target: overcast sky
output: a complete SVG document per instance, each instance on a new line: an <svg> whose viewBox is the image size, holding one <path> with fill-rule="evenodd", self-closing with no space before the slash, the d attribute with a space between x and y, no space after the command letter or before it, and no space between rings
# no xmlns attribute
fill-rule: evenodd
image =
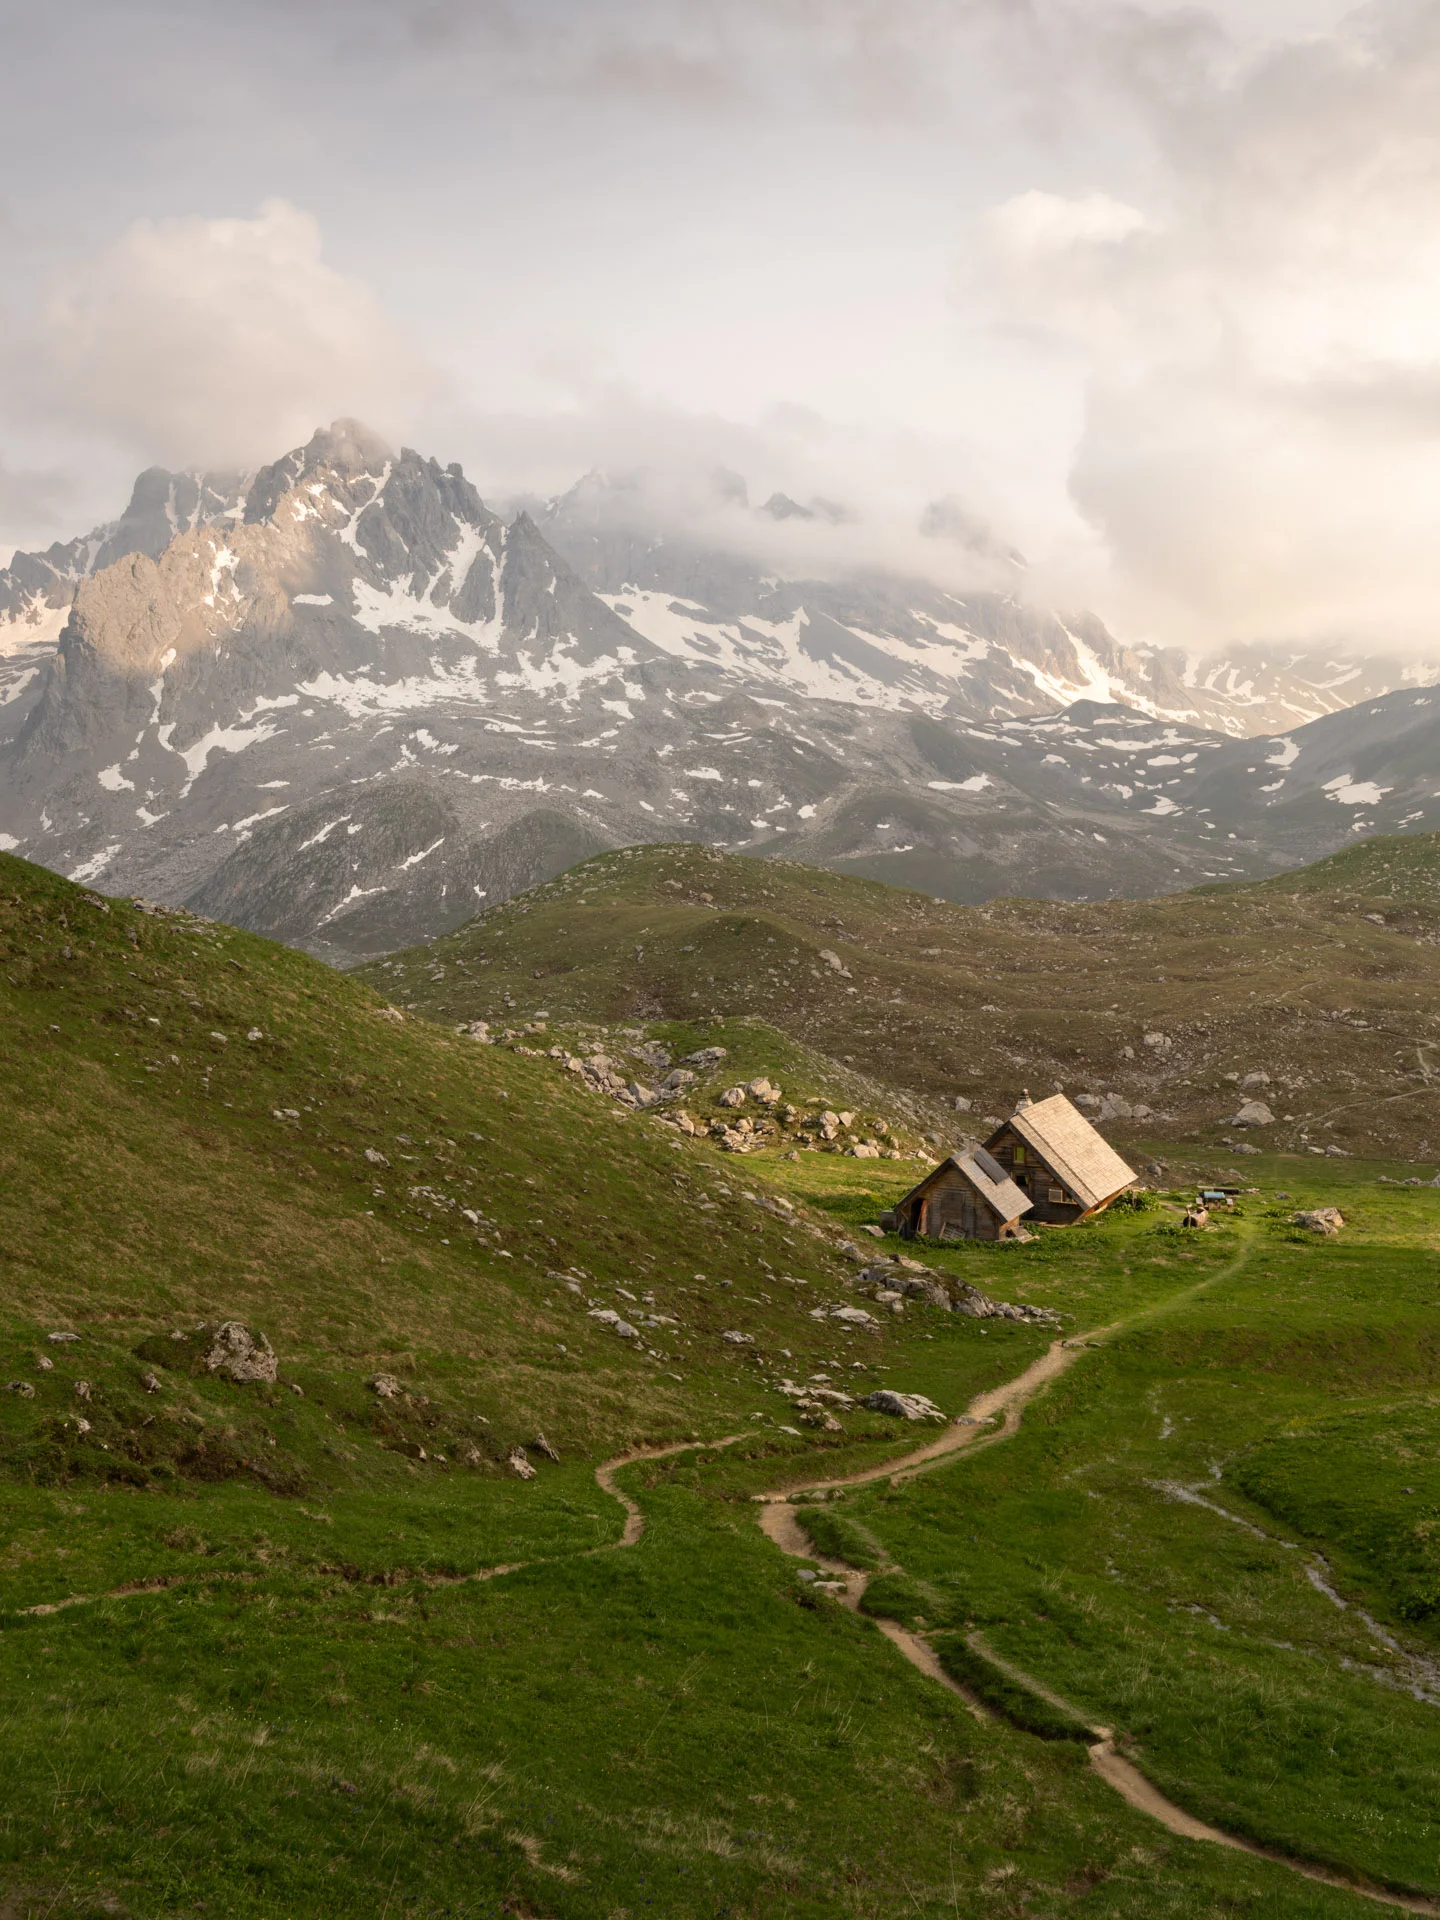
<svg viewBox="0 0 1440 1920"><path fill-rule="evenodd" d="M0 0L8 82L0 135L0 549L65 536L115 512L138 465L255 464L344 413L468 470L488 493L556 490L590 467L649 470L656 501L703 518L701 479L723 462L762 500L773 488L843 501L855 518L812 539L808 566L890 562L963 580L976 558L932 530L983 525L1028 555L1030 594L1099 610L1123 637L1213 647L1251 639L1433 649L1440 631L1440 11L1427 0L1351 8L1320 0L1106 6L1102 0L243 0ZM741 537L734 512L706 536Z"/></svg>

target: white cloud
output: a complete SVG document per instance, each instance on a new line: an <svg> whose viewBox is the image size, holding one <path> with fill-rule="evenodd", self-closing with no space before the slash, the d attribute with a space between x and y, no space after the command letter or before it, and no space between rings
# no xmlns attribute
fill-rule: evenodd
<svg viewBox="0 0 1440 1920"><path fill-rule="evenodd" d="M988 214L981 227L994 246L1017 261L1050 258L1073 249L1111 245L1144 231L1149 224L1144 213L1102 192L1093 192L1076 199L1033 188L1007 200Z"/></svg>
<svg viewBox="0 0 1440 1920"><path fill-rule="evenodd" d="M73 529L113 512L139 460L214 464L272 458L327 418L350 414L468 468L486 491L561 490L588 466L649 472L647 512L780 566L832 571L873 561L969 578L1012 542L1030 562L1021 591L1064 605L1091 603L1128 638L1432 643L1440 595L1440 41L1428 0L997 0L526 0L258 0L244 16L162 0L35 10L0 139L21 214L5 232L12 286L43 289L40 323L0 310L0 335L28 343L0 361L7 469L77 476ZM771 522L714 495L716 465L744 473L753 505L772 491L842 501L854 519ZM164 209L239 207L273 185L320 219L275 200L247 219L132 219ZM45 516L0 479L0 513L27 535ZM68 139L53 141L54 99L68 104ZM56 269L70 235L85 257Z"/></svg>
<svg viewBox="0 0 1440 1920"><path fill-rule="evenodd" d="M267 200L253 218L138 220L114 243L57 274L46 289L33 335L21 356L26 411L119 442L141 458L170 465L262 462L308 437L317 422L339 414L358 415L389 431L436 389L423 357L367 288L326 263L316 219L283 200Z"/></svg>
<svg viewBox="0 0 1440 1920"><path fill-rule="evenodd" d="M1440 234L1432 213L1440 194L1440 39L1424 10L1401 5L1369 8L1338 29L1273 43L1246 60L1185 59L1160 72L1130 63L1122 79L1154 137L1153 210L1143 213L1097 192L1068 198L1038 191L1011 197L980 223L978 260L992 319L1069 364L1084 387L1085 411L1070 467L1070 492L1109 548L1104 608L1124 625L1193 640L1317 638L1431 645L1440 593L1440 436Z"/></svg>

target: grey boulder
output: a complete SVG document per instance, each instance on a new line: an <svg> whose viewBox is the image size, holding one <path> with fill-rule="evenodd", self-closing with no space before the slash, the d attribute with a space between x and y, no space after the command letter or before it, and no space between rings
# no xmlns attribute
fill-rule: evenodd
<svg viewBox="0 0 1440 1920"><path fill-rule="evenodd" d="M278 1371L278 1359L267 1337L237 1321L227 1321L215 1329L203 1363L208 1372L221 1374L241 1384L254 1382L275 1383Z"/></svg>
<svg viewBox="0 0 1440 1920"><path fill-rule="evenodd" d="M900 1393L889 1389L879 1389L864 1398L861 1404L872 1411L911 1421L934 1420L944 1421L945 1415L927 1398L920 1395Z"/></svg>

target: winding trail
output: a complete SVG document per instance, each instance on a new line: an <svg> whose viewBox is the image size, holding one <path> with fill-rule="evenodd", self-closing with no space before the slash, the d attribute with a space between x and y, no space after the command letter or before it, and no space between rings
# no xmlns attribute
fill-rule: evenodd
<svg viewBox="0 0 1440 1920"><path fill-rule="evenodd" d="M1163 1312L1242 1269L1251 1253L1248 1241L1234 1261L1181 1293L1091 1333L1057 1340L1014 1379L980 1393L940 1436L888 1462L835 1478L793 1484L756 1496L762 1530L786 1554L824 1568L847 1607L858 1613L871 1574L817 1552L800 1523L792 1498L885 1480L898 1486L964 1452L997 1444L1018 1431L1026 1404L1085 1353L1117 1330ZM1089 1727L1088 1756L1092 1768L1126 1803L1182 1838L1210 1843L1275 1863L1309 1880L1399 1910L1440 1920L1440 1900L1399 1893L1287 1855L1208 1825L1172 1802L1117 1749L1110 1728ZM621 1505L626 1518L619 1538L581 1552L586 1557L635 1546L645 1533L642 1506L619 1486L615 1476L628 1466L685 1453L727 1447L753 1435L733 1434L714 1440L696 1440L631 1448L595 1468L596 1485ZM979 1721L1002 1718L945 1671L928 1638L878 1616L872 1624L919 1672L957 1697ZM99 1601L222 1582L253 1580L253 1574L229 1572L134 1581L101 1594L74 1596L17 1610L22 1615L48 1615ZM970 1645L1018 1684L1085 1723L1075 1706L989 1648L978 1632L967 1635ZM464 1574L413 1573L407 1576L434 1587L487 1581L548 1563L543 1559L481 1568Z"/></svg>
<svg viewBox="0 0 1440 1920"><path fill-rule="evenodd" d="M638 1447L601 1464L595 1471L595 1479L601 1490L620 1502L626 1516L620 1539L589 1550L591 1554L611 1551L636 1544L644 1532L644 1517L641 1507L615 1483L615 1475L619 1470L642 1461L663 1458L686 1452L732 1446L747 1435L733 1434L714 1441L691 1441L655 1446Z"/></svg>
<svg viewBox="0 0 1440 1920"><path fill-rule="evenodd" d="M784 1553L824 1568L832 1577L828 1585L857 1613L872 1575L815 1551L790 1500L798 1493L815 1494L886 1479L897 1485L974 1447L997 1444L1018 1430L1025 1405L1094 1343L1118 1329L1114 1326L1051 1344L1048 1351L1012 1380L977 1396L964 1413L936 1439L895 1460L842 1477L793 1485L757 1496L762 1530ZM1111 1728L1091 1727L1087 1750L1091 1767L1126 1803L1182 1838L1211 1843L1277 1864L1307 1879L1408 1913L1440 1917L1440 1902L1415 1894L1402 1894L1265 1847L1208 1825L1172 1802L1117 1749ZM873 1624L919 1672L957 1696L974 1716L985 1721L1000 1717L945 1671L928 1639L890 1620L875 1617ZM1020 1685L1084 1722L1079 1710L1031 1676L994 1653L975 1632L968 1643ZM1248 1246L1236 1260L1186 1294L1240 1270L1248 1256ZM1002 1424L984 1431L998 1417ZM1159 1309L1146 1309L1137 1320Z"/></svg>
<svg viewBox="0 0 1440 1920"><path fill-rule="evenodd" d="M735 1433L712 1441L696 1440L633 1448L597 1466L594 1477L601 1490L620 1504L626 1516L620 1538L580 1551L577 1557L588 1557L635 1545L645 1531L642 1508L616 1484L614 1474L630 1465L692 1451L728 1447L749 1436ZM261 1576L250 1571L223 1570L192 1576L185 1574L132 1581L97 1594L72 1595L55 1602L40 1603L15 1610L17 1617L50 1616L77 1606L172 1591L179 1588L254 1582ZM441 1573L389 1568L383 1576L347 1575L345 1569L329 1566L314 1567L313 1572L352 1578L355 1584L393 1585L409 1579L434 1588L484 1582L570 1557L563 1555L516 1563L501 1563L463 1573Z"/></svg>

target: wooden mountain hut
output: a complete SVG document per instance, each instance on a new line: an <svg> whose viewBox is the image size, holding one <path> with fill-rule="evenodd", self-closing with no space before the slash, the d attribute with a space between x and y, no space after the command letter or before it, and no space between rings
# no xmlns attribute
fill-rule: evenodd
<svg viewBox="0 0 1440 1920"><path fill-rule="evenodd" d="M1020 1218L1032 1208L1032 1200L1008 1178L1003 1168L981 1147L948 1156L893 1208L894 1229L907 1239L916 1237L994 1240L1018 1237Z"/></svg>
<svg viewBox="0 0 1440 1920"><path fill-rule="evenodd" d="M1138 1177L1091 1124L1062 1093L1041 1101L1022 1103L985 1143L986 1150L1013 1184L1024 1191L1031 1203L1031 1220L1051 1224L1068 1224L1103 1209Z"/></svg>

